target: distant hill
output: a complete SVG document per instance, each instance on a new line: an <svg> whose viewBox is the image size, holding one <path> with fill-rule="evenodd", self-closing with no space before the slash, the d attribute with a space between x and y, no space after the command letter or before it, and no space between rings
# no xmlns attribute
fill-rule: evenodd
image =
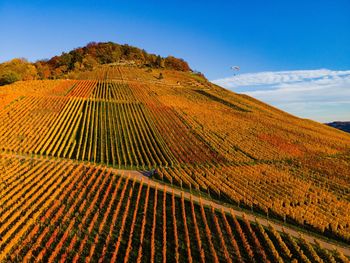
<svg viewBox="0 0 350 263"><path fill-rule="evenodd" d="M330 126L350 133L350 121L346 122L336 122L328 123L326 124Z"/></svg>

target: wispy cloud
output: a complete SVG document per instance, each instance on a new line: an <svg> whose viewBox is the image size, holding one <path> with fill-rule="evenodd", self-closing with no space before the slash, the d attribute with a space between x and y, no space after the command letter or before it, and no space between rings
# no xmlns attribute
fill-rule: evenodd
<svg viewBox="0 0 350 263"><path fill-rule="evenodd" d="M219 85L227 88L239 93L244 93L251 96L276 106L300 117L309 118L323 122L338 120L350 120L350 70L342 71L334 71L326 69L321 69L317 70L304 70L290 71L268 72L250 73L237 75L232 77L215 80L213 82Z"/></svg>

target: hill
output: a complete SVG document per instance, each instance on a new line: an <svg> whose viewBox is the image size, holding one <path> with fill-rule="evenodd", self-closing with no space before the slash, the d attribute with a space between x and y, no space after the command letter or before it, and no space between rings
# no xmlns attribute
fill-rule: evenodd
<svg viewBox="0 0 350 263"><path fill-rule="evenodd" d="M91 42L85 46L77 48L46 60L40 60L34 63L30 63L25 59L21 58L17 58L7 62L0 64L0 86L12 83L19 80L49 79L64 78L75 78L79 72L90 71L103 64L125 65L150 68L160 68L183 71L187 72L191 70L187 62L182 59L176 58L172 56L162 57L158 55L147 53L144 49L140 49L126 44L122 45L111 42Z"/></svg>
<svg viewBox="0 0 350 263"><path fill-rule="evenodd" d="M346 132L349 132L350 134L350 122L334 122L330 123L327 123L327 125L328 125L335 128L342 130Z"/></svg>
<svg viewBox="0 0 350 263"><path fill-rule="evenodd" d="M96 68L92 71L77 72L76 79L66 80L27 80L4 86L0 90L1 155L0 162L1 175L0 248L0 260L15 261L30 260L79 262L104 260L137 262L143 260L189 262L279 262L296 260L301 261L347 261L342 253L327 250L305 239L235 215L234 209L279 222L289 229L293 227L349 244L350 240L350 136L325 125L293 116L245 95L236 94L211 83L201 76L192 72L161 68L148 68L125 65L108 65ZM155 184L146 183L131 177L137 171L149 179ZM185 193L192 194L191 198L185 198Z"/></svg>

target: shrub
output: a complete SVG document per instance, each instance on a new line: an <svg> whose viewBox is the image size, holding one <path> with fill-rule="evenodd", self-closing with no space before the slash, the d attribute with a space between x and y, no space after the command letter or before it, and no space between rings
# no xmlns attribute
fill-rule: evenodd
<svg viewBox="0 0 350 263"><path fill-rule="evenodd" d="M7 71L3 73L0 73L0 85L5 85L13 83L21 79L19 75L15 72L11 71Z"/></svg>

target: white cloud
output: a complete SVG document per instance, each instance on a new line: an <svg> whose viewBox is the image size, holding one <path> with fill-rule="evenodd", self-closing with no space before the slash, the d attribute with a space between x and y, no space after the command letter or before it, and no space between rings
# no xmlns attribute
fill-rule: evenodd
<svg viewBox="0 0 350 263"><path fill-rule="evenodd" d="M215 80L213 82L219 85L237 92L246 94L266 102L301 117L314 119L323 122L337 120L350 120L350 70L342 71L334 71L326 69L321 69L317 70L306 70L290 71L268 72L250 73L237 75L232 77Z"/></svg>

